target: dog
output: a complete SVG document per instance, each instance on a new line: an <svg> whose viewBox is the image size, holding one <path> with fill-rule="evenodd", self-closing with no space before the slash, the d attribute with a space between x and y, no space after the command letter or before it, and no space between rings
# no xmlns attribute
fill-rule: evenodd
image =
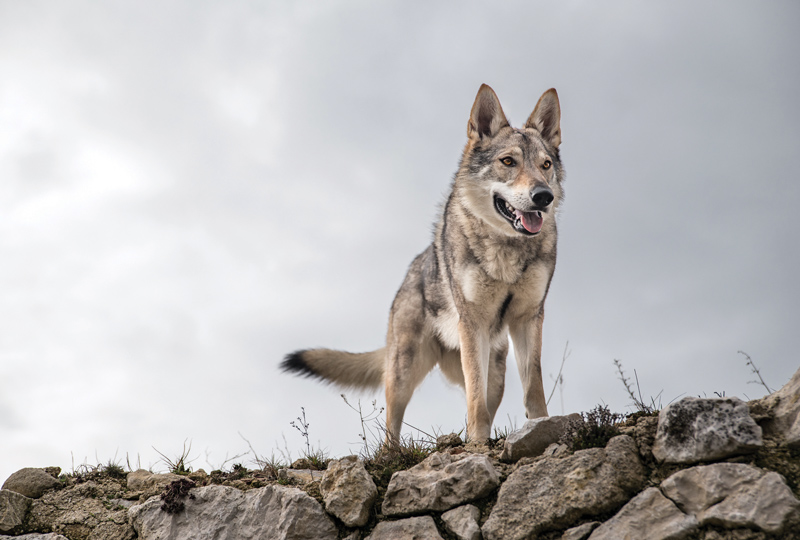
<svg viewBox="0 0 800 540"><path fill-rule="evenodd" d="M524 392L524 403L527 419L548 416L541 367L543 308L556 263L557 230L556 213L562 201L565 175L558 151L561 142L560 105L555 88L544 92L522 129L511 127L493 90L484 83L479 90L471 110L467 128L467 142L449 192L436 225L432 244L413 260L390 309L386 346L372 352L352 353L327 349L306 349L288 354L280 365L284 371L317 378L342 386L368 389L386 386L386 444L399 444L403 416L414 390L437 364L446 378L466 390L468 439L485 443L504 392L509 333L512 341Z"/></svg>

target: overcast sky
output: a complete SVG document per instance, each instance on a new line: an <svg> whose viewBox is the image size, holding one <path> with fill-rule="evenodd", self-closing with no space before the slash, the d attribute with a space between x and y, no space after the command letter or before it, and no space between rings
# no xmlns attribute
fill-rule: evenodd
<svg viewBox="0 0 800 540"><path fill-rule="evenodd" d="M550 403L551 415L588 410L601 402L622 413L632 409L612 361L620 358L631 380L636 369L644 398L666 404L681 396L763 396L739 349L749 353L772 388L782 386L799 366L800 175L800 6L795 2L534 2L476 3L434 2L0 2L0 482L18 468L118 461L164 470L155 449L173 457L191 440L193 468L213 469L251 445L263 456L288 447L296 459L305 441L289 424L305 407L312 442L337 456L359 451L360 422L334 388L279 373L277 366L286 352L320 345L362 352L382 346L391 301L411 259L431 241L431 227L461 155L470 108L481 82L494 87L512 124L522 125L543 91L554 86L560 93L567 200L560 215L559 258L545 318L543 366L548 394L569 341L563 382ZM405 420L426 432L460 431L465 423L464 395L434 371L412 399ZM525 421L516 364L509 361L506 394L495 424L501 426Z"/></svg>

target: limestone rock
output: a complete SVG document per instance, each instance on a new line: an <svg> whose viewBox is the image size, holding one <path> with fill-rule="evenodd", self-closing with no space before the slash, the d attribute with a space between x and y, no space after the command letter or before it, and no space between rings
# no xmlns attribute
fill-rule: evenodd
<svg viewBox="0 0 800 540"><path fill-rule="evenodd" d="M620 507L643 486L645 480L644 469L639 459L636 446L629 436L621 435L611 439L605 449L595 448L577 451L571 456L563 458L544 458L532 464L521 466L509 476L500 490L497 502L482 529L485 540L503 540L526 539L544 531L567 527L583 517L593 516L613 511Z"/></svg>
<svg viewBox="0 0 800 540"><path fill-rule="evenodd" d="M438 530L432 517L428 516L423 516L391 521L386 521L380 522L365 540L443 540Z"/></svg>
<svg viewBox="0 0 800 540"><path fill-rule="evenodd" d="M312 469L305 469L283 468L278 471L278 478L285 481L291 481L301 485L307 484L314 481L321 480L324 475L324 471L320 471Z"/></svg>
<svg viewBox="0 0 800 540"><path fill-rule="evenodd" d="M658 426L653 451L655 458L660 461L670 463L692 463L715 460L752 452L763 445L761 429L750 416L748 405L737 398L704 399L688 397L664 407L659 414Z"/></svg>
<svg viewBox="0 0 800 540"><path fill-rule="evenodd" d="M719 463L714 465L698 466L677 472L662 482L661 487L665 495L674 501L683 512L696 516L701 525L715 525L730 528L752 528L775 534L783 531L784 527L800 518L800 502L794 496L782 477L778 473L765 471L747 464Z"/></svg>
<svg viewBox="0 0 800 540"><path fill-rule="evenodd" d="M594 529L600 525L600 522L589 522L576 527L569 529L563 533L560 540L586 540Z"/></svg>
<svg viewBox="0 0 800 540"><path fill-rule="evenodd" d="M24 468L12 474L3 485L2 489L10 490L25 496L29 498L36 499L42 496L46 491L60 487L61 485L58 480L40 468Z"/></svg>
<svg viewBox="0 0 800 540"><path fill-rule="evenodd" d="M788 445L796 447L800 446L800 368L793 376L790 381L779 390L757 401L769 410L769 416L767 420L761 423L765 435L773 437L778 436L783 437Z"/></svg>
<svg viewBox="0 0 800 540"><path fill-rule="evenodd" d="M141 540L182 540L188 538L213 538L217 540L236 540L240 538L259 538L303 540L337 539L337 529L317 501L298 489L278 485L268 486L244 492L231 487L215 485L192 489L185 503L185 511L175 514L170 514L161 510L162 501L156 497L130 509L128 515Z"/></svg>
<svg viewBox="0 0 800 540"><path fill-rule="evenodd" d="M613 517L604 523L589 536L589 540L617 540L623 538L646 538L650 540L678 540L686 538L698 528L698 522L695 516L685 514L670 500L664 496L658 488L648 488L630 501Z"/></svg>
<svg viewBox="0 0 800 540"><path fill-rule="evenodd" d="M51 533L33 533L17 536L10 536L0 535L0 540L70 540L64 536L59 534Z"/></svg>
<svg viewBox="0 0 800 540"><path fill-rule="evenodd" d="M320 484L320 491L324 499L325 507L327 511L338 518L348 527L359 527L365 525L369 518L370 510L378 495L377 489L372 478L356 456L349 456L337 461L330 462Z"/></svg>
<svg viewBox="0 0 800 540"><path fill-rule="evenodd" d="M394 473L387 488L382 507L383 514L391 516L412 514L433 511L443 511L490 494L500 483L499 476L488 457L481 454L458 455L436 452L411 469Z"/></svg>
<svg viewBox="0 0 800 540"><path fill-rule="evenodd" d="M521 429L508 434L500 459L504 461L515 462L524 457L534 457L542 454L548 446L559 441L571 421L581 420L581 414L574 413L567 416L559 416L545 417L527 420Z"/></svg>
<svg viewBox="0 0 800 540"><path fill-rule="evenodd" d="M133 491L139 491L158 490L175 481L185 478L184 476L170 473L159 474L155 474L143 469L140 469L127 474L127 488Z"/></svg>
<svg viewBox="0 0 800 540"><path fill-rule="evenodd" d="M0 492L0 533L10 532L22 525L31 503L31 499L14 491L3 489Z"/></svg>
<svg viewBox="0 0 800 540"><path fill-rule="evenodd" d="M437 449L442 450L455 447L462 446L464 443L460 436L455 433L438 436L436 440L436 445Z"/></svg>
<svg viewBox="0 0 800 540"><path fill-rule="evenodd" d="M114 479L107 478L103 479L99 478L69 485L63 489L46 492L41 498L32 500L26 524L27 530L34 531L48 530L72 538L92 540L130 540L136 536L127 519L127 511L118 506L106 503L111 499L120 497L124 487Z"/></svg>
<svg viewBox="0 0 800 540"><path fill-rule="evenodd" d="M443 513L441 517L447 528L458 540L482 540L481 531L478 522L480 515L480 510L473 505L465 505Z"/></svg>

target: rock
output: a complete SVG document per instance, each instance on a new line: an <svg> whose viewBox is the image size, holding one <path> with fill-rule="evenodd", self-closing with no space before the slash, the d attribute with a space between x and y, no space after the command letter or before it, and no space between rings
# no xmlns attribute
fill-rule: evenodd
<svg viewBox="0 0 800 540"><path fill-rule="evenodd" d="M404 515L433 511L443 511L488 495L500 484L499 476L488 457L482 454L454 455L436 452L411 469L394 473L387 488L382 507L382 513L389 516Z"/></svg>
<svg viewBox="0 0 800 540"><path fill-rule="evenodd" d="M619 508L644 485L645 477L635 444L629 436L621 435L611 439L606 447L581 450L566 458L543 458L533 464L521 466L513 472L501 487L496 504L482 529L485 540L507 540L531 538L541 532L567 527L581 518L612 512Z"/></svg>
<svg viewBox="0 0 800 540"><path fill-rule="evenodd" d="M176 514L170 514L161 510L162 501L155 497L127 511L129 518L141 540L180 540L188 538L213 538L217 540L236 540L240 538L301 539L337 539L337 529L318 502L298 489L278 485L268 486L244 492L228 486L214 485L192 489L185 503L184 511Z"/></svg>
<svg viewBox="0 0 800 540"><path fill-rule="evenodd" d="M127 519L127 511L119 506L107 504L110 500L121 497L124 488L118 480L109 478L97 478L67 486L63 489L47 492L40 498L32 501L26 524L26 530L33 531L48 530L75 539L100 540L130 540L136 536Z"/></svg>
<svg viewBox="0 0 800 540"><path fill-rule="evenodd" d="M757 401L769 411L767 419L761 423L764 431L764 435L772 437L783 437L789 446L800 447L800 368L793 376L790 381L779 390Z"/></svg>
<svg viewBox="0 0 800 540"><path fill-rule="evenodd" d="M197 483L202 483L208 476L204 469L201 468L196 471L190 472L187 476L189 479Z"/></svg>
<svg viewBox="0 0 800 540"><path fill-rule="evenodd" d="M51 533L32 533L18 536L10 536L0 535L0 540L70 540L66 537L59 534Z"/></svg>
<svg viewBox="0 0 800 540"><path fill-rule="evenodd" d="M0 492L0 533L12 532L15 529L21 526L25 518L31 503L31 499L14 491L3 489Z"/></svg>
<svg viewBox="0 0 800 540"><path fill-rule="evenodd" d="M682 511L695 516L701 525L714 525L730 528L752 528L775 534L782 532L786 526L800 519L800 502L794 496L782 477L777 473L760 469L747 464L719 463L714 465L698 466L677 472L662 482L661 487L665 495L674 501Z"/></svg>
<svg viewBox="0 0 800 540"><path fill-rule="evenodd" d="M443 513L441 517L449 532L453 534L458 540L478 540L482 539L480 527L478 523L480 516L480 510L473 505L465 505Z"/></svg>
<svg viewBox="0 0 800 540"><path fill-rule="evenodd" d="M331 514L338 518L348 527L360 527L366 524L369 518L370 510L378 495L377 489L372 478L356 456L349 456L337 461L330 461L320 483L320 491L323 497L326 510Z"/></svg>
<svg viewBox="0 0 800 540"><path fill-rule="evenodd" d="M686 538L698 528L698 521L694 516L685 514L669 499L664 496L658 488L648 488L630 501L613 517L604 523L589 536L589 540L615 540L623 538L646 538L650 540L678 540Z"/></svg>
<svg viewBox="0 0 800 540"><path fill-rule="evenodd" d="M423 516L391 521L386 521L380 522L366 540L443 540L438 530L432 517L428 516Z"/></svg>
<svg viewBox="0 0 800 540"><path fill-rule="evenodd" d="M321 471L309 469L301 469L286 468L278 470L278 479L285 481L291 481L303 485L317 480L321 480L324 475L324 471Z"/></svg>
<svg viewBox="0 0 800 540"><path fill-rule="evenodd" d="M581 420L581 414L574 413L567 416L558 416L544 417L527 420L520 429L509 434L506 439L503 451L500 457L501 461L514 462L523 457L534 457L542 454L550 445L559 441L571 421Z"/></svg>
<svg viewBox="0 0 800 540"><path fill-rule="evenodd" d="M655 458L661 462L686 464L721 459L742 454L751 453L763 445L762 430L750 416L748 405L737 398L704 399L688 397L665 407L659 414L658 425L653 451Z"/></svg>
<svg viewBox="0 0 800 540"><path fill-rule="evenodd" d="M638 448L641 457L648 460L652 457L652 449L655 439L658 421L658 416L640 416L631 427L630 425L620 427L621 433L629 435L633 438Z"/></svg>
<svg viewBox="0 0 800 540"><path fill-rule="evenodd" d="M738 529L719 531L721 530L706 530L697 540L769 540L765 533L747 529ZM795 540L796 537L783 537L787 540Z"/></svg>
<svg viewBox="0 0 800 540"><path fill-rule="evenodd" d="M438 436L436 442L437 449L442 450L448 448L461 446L464 444L463 441L458 434L454 433Z"/></svg>
<svg viewBox="0 0 800 540"><path fill-rule="evenodd" d="M557 443L553 443L546 448L542 454L542 456L549 457L560 457L565 456L569 454L569 448L564 444Z"/></svg>
<svg viewBox="0 0 800 540"><path fill-rule="evenodd" d="M133 491L147 491L158 490L175 481L186 478L183 476L171 473L155 474L143 469L128 473L127 478L127 488Z"/></svg>
<svg viewBox="0 0 800 540"><path fill-rule="evenodd" d="M57 488L61 486L60 482L42 469L36 468L24 468L12 474L3 485L2 489L10 490L25 496L29 498L36 499L42 496L46 491Z"/></svg>
<svg viewBox="0 0 800 540"><path fill-rule="evenodd" d="M600 525L600 522L588 522L577 527L571 528L564 532L560 540L586 540L594 529Z"/></svg>

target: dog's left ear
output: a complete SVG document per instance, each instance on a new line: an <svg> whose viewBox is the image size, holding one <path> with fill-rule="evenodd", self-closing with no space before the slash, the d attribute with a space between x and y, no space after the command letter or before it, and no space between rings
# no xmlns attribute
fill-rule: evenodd
<svg viewBox="0 0 800 540"><path fill-rule="evenodd" d="M525 127L537 130L545 140L555 147L559 146L561 141L560 118L560 106L557 93L555 89L551 88L544 93L540 98L534 110L526 122Z"/></svg>

